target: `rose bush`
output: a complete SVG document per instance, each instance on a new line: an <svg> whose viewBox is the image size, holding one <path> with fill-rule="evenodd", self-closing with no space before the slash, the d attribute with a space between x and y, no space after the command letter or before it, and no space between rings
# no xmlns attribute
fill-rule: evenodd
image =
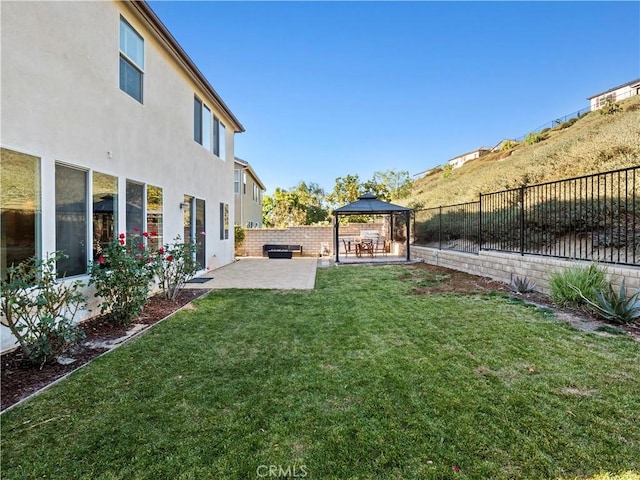
<svg viewBox="0 0 640 480"><path fill-rule="evenodd" d="M100 309L101 313L107 312L114 322L125 325L131 322L142 310L149 294L155 271L154 256L145 245L145 239L150 236L146 232L141 235L136 233L128 237L124 233L120 234L118 239L111 242L104 247L99 258L91 264L90 275L90 285L96 285L96 296L101 298Z"/></svg>
<svg viewBox="0 0 640 480"><path fill-rule="evenodd" d="M191 279L200 268L195 259L195 255L196 245L180 242L179 236L174 239L174 243L165 245L159 249L155 264L155 269L159 285L163 292L165 297L173 301L184 287L187 281Z"/></svg>

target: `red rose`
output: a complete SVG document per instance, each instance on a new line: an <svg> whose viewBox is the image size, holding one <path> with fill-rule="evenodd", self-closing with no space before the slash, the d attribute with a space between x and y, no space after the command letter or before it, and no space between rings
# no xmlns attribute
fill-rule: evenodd
<svg viewBox="0 0 640 480"><path fill-rule="evenodd" d="M161 248L157 251L161 254L164 254L165 252L165 251L164 247L159 247Z"/></svg>
<svg viewBox="0 0 640 480"><path fill-rule="evenodd" d="M121 246L124 246L125 245L125 241L121 239L119 242Z"/></svg>
<svg viewBox="0 0 640 480"><path fill-rule="evenodd" d="M134 227L134 232L139 232L139 228L138 227Z"/></svg>
<svg viewBox="0 0 640 480"><path fill-rule="evenodd" d="M169 262L171 262L173 259L172 255L168 255L166 259Z"/></svg>
<svg viewBox="0 0 640 480"><path fill-rule="evenodd" d="M101 257L98 258L98 262L99 264L103 264L105 262L105 258L101 256Z"/></svg>
<svg viewBox="0 0 640 480"><path fill-rule="evenodd" d="M153 232L150 234L154 237L157 237L158 236L157 232L153 231L155 232Z"/></svg>
<svg viewBox="0 0 640 480"><path fill-rule="evenodd" d="M138 260L142 259L142 255L141 254L137 254L136 257Z"/></svg>
<svg viewBox="0 0 640 480"><path fill-rule="evenodd" d="M459 472L460 470L460 468L456 466L453 466L452 468L454 472Z"/></svg>
<svg viewBox="0 0 640 480"><path fill-rule="evenodd" d="M138 248L142 250L143 249L145 248L143 244L139 244Z"/></svg>
<svg viewBox="0 0 640 480"><path fill-rule="evenodd" d="M120 233L119 236L120 239L124 239L125 238L125 234L124 233Z"/></svg>
<svg viewBox="0 0 640 480"><path fill-rule="evenodd" d="M147 238L149 237L149 233L147 232L145 232L141 235L143 235L143 237Z"/></svg>

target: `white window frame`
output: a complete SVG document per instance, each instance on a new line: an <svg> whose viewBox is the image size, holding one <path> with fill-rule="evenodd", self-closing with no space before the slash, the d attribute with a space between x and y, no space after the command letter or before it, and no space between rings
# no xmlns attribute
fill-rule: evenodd
<svg viewBox="0 0 640 480"><path fill-rule="evenodd" d="M138 98L124 88L122 84L120 84L120 89L128 95L143 104L144 94L144 70L145 56L144 39L130 23L121 15L119 25L119 59L123 60L140 73L140 98ZM127 36L123 36L123 28L131 33L135 37L140 40L141 47L140 58L137 60L132 57L128 52L132 52L127 46ZM123 74L119 71L120 76Z"/></svg>

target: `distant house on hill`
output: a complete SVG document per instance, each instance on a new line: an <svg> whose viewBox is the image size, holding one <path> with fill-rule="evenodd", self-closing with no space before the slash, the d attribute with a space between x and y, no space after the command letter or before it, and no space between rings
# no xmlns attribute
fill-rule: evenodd
<svg viewBox="0 0 640 480"><path fill-rule="evenodd" d="M640 95L640 78L615 87L587 98L590 102L591 111L597 110L602 107L609 97L614 102L620 101L635 95Z"/></svg>
<svg viewBox="0 0 640 480"><path fill-rule="evenodd" d="M460 167L468 161L479 158L483 156L491 151L491 149L487 147L482 147L473 151L462 154L451 159L447 163L454 168Z"/></svg>

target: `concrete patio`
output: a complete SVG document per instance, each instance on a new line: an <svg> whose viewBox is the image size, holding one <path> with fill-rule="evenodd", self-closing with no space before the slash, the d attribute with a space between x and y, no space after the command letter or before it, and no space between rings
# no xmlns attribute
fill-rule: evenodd
<svg viewBox="0 0 640 480"><path fill-rule="evenodd" d="M208 272L197 278L210 278L205 283L188 283L186 288L199 288L222 289L234 288L247 289L313 289L315 285L315 279L318 257L307 257L288 259L272 259L256 257L241 258L230 264Z"/></svg>

